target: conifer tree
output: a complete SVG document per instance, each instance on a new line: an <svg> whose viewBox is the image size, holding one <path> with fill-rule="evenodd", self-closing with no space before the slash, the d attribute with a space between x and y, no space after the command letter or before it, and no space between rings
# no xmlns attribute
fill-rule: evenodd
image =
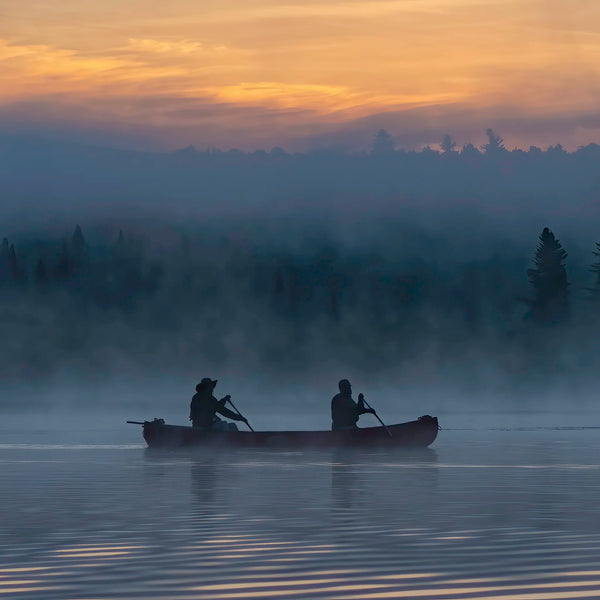
<svg viewBox="0 0 600 600"><path fill-rule="evenodd" d="M593 300L600 301L600 243L596 242L596 251L593 251L593 254L598 258L595 262L591 264L590 268L590 272L595 273L595 280L592 287L587 288L591 295Z"/></svg>
<svg viewBox="0 0 600 600"><path fill-rule="evenodd" d="M467 159L467 161L473 161L481 158L481 153L473 144L469 143L462 146L461 155L463 159Z"/></svg>
<svg viewBox="0 0 600 600"><path fill-rule="evenodd" d="M76 278L80 284L84 281L89 273L90 264L89 259L88 248L80 225L77 225L71 238L69 249L71 268L70 275Z"/></svg>
<svg viewBox="0 0 600 600"><path fill-rule="evenodd" d="M455 149L457 145L456 143L449 134L446 134L443 139L440 145L441 149L444 154L449 155L455 153L456 151Z"/></svg>
<svg viewBox="0 0 600 600"><path fill-rule="evenodd" d="M85 257L86 251L86 243L80 226L77 225L73 234L71 241L71 250L73 258L77 261L81 260Z"/></svg>
<svg viewBox="0 0 600 600"><path fill-rule="evenodd" d="M486 135L488 138L488 143L483 146L482 148L487 155L492 155L505 150L503 139L499 136L489 127L486 131Z"/></svg>
<svg viewBox="0 0 600 600"><path fill-rule="evenodd" d="M25 281L26 277L25 272L19 263L14 245L15 244L10 244L8 255L8 266L10 279L15 282L21 283Z"/></svg>
<svg viewBox="0 0 600 600"><path fill-rule="evenodd" d="M568 255L554 235L548 228L544 228L539 238L534 260L535 268L528 269L528 279L534 290L534 299L529 301L531 308L529 315L535 321L541 323L553 323L561 321L567 318L569 312L568 285L565 261Z"/></svg>
<svg viewBox="0 0 600 600"><path fill-rule="evenodd" d="M390 134L384 129L380 129L376 132L372 146L372 155L382 156L391 155L394 153L395 147L393 140Z"/></svg>
<svg viewBox="0 0 600 600"><path fill-rule="evenodd" d="M19 268L16 255L14 244L10 244L9 253L8 257L10 273L13 279L17 281Z"/></svg>

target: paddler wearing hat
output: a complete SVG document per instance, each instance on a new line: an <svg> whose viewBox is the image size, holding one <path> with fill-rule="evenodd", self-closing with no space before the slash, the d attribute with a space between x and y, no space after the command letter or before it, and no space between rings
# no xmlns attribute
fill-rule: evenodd
<svg viewBox="0 0 600 600"><path fill-rule="evenodd" d="M224 430L228 429L225 423L216 416L217 413L232 420L247 422L245 418L239 414L230 410L225 405L232 396L228 395L218 401L213 394L213 392L218 380L213 380L204 377L196 387L196 393L193 397L190 406L190 418L193 427L201 428L207 430ZM231 427L236 428L232 423Z"/></svg>

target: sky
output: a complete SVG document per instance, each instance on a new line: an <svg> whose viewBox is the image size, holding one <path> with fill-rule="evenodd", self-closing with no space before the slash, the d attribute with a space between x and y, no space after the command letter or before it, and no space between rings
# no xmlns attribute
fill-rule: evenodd
<svg viewBox="0 0 600 600"><path fill-rule="evenodd" d="M438 143L447 132L460 143L483 143L487 126L499 130L509 148L561 143L570 148L600 140L600 3L596 0L302 0L171 0L167 3L152 3L145 0L0 0L0 133L33 135L137 149L166 150L188 146L250 149L280 146L294 151L326 146L355 150L368 146L377 127L388 129L401 149Z"/></svg>

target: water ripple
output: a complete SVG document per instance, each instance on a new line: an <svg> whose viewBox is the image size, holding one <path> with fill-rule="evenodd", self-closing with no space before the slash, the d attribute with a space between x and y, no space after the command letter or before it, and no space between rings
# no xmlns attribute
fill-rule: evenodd
<svg viewBox="0 0 600 600"><path fill-rule="evenodd" d="M600 598L600 486L596 443L533 445L529 439L511 447L466 439L461 445L424 453L246 452L151 453L132 446L77 446L78 452L66 452L61 445L0 445L0 598L38 600L179 599L220 600L241 598L256 599L356 600L369 598L547 600L567 598Z"/></svg>

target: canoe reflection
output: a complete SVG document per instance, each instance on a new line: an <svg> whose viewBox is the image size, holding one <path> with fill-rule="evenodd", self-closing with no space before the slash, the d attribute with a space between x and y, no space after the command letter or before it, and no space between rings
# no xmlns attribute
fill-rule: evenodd
<svg viewBox="0 0 600 600"><path fill-rule="evenodd" d="M191 469L191 490L194 497L197 502L203 505L208 505L215 504L216 500L218 480L225 466L206 462L192 462Z"/></svg>
<svg viewBox="0 0 600 600"><path fill-rule="evenodd" d="M389 507L391 502L400 511L421 512L432 505L438 478L437 453L433 449L392 450L365 452L358 449L331 449L322 451L292 452L283 453L263 450L243 450L221 453L205 449L193 451L175 451L148 449L145 456L148 468L144 474L146 491L166 489L182 477L190 481L187 488L200 513L231 511L237 514L258 513L262 517L300 518L306 511L331 511L335 520L342 512L353 513L359 518L372 509L373 504ZM323 497L320 486L330 484L330 495Z"/></svg>
<svg viewBox="0 0 600 600"><path fill-rule="evenodd" d="M217 500L217 489L222 478L228 476L230 467L225 459L216 453L197 449L185 452L178 450L158 449L146 448L144 456L145 462L149 468L145 474L147 481L147 489L172 485L171 479L184 473L184 479L190 479L190 490L193 497L200 505L207 506L213 505Z"/></svg>
<svg viewBox="0 0 600 600"><path fill-rule="evenodd" d="M333 512L340 509L349 509L360 512L379 497L394 497L399 505L420 501L423 495L430 495L437 485L438 476L436 450L427 448L380 453L368 453L356 451L336 451L332 457L331 470L331 500ZM398 494L398 482L402 488L411 493Z"/></svg>

